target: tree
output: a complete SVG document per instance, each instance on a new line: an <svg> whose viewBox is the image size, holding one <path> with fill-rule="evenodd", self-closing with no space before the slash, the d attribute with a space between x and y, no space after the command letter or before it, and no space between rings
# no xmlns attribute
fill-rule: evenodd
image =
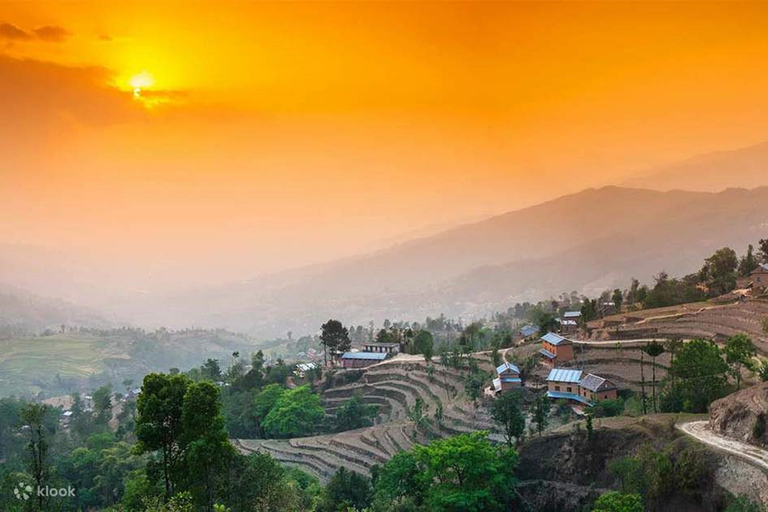
<svg viewBox="0 0 768 512"><path fill-rule="evenodd" d="M301 386L294 389L283 392L265 418L263 424L265 432L272 437L284 438L305 436L314 432L316 425L322 420L324 413L318 395L313 393L308 386Z"/></svg>
<svg viewBox="0 0 768 512"><path fill-rule="evenodd" d="M726 391L728 366L722 358L718 347L714 342L703 340L693 340L681 346L677 353L675 359L670 368L670 372L674 379L668 378L666 380L662 397L662 410L666 412L693 412L698 413L705 412L711 402L723 396Z"/></svg>
<svg viewBox="0 0 768 512"><path fill-rule="evenodd" d="M170 498L174 493L177 469L181 466L183 451L181 441L183 430L182 415L185 395L191 382L185 375L169 375L155 373L147 375L144 379L141 393L137 401L137 410L138 416L136 422L137 454L161 451L161 466L166 498Z"/></svg>
<svg viewBox="0 0 768 512"><path fill-rule="evenodd" d="M214 382L220 382L222 379L222 375L220 365L218 360L209 358L201 367L201 373L204 379L207 379Z"/></svg>
<svg viewBox="0 0 768 512"><path fill-rule="evenodd" d="M509 503L513 501L516 482L513 472L518 462L517 452L510 448L495 449L488 440L488 433L480 431L433 441L427 445L418 445L413 448L413 454L419 469L417 480L421 483L418 488L426 489L426 495L422 498L428 510L444 511L457 510L474 511L487 510L491 511L506 510Z"/></svg>
<svg viewBox="0 0 768 512"><path fill-rule="evenodd" d="M327 357L329 351L332 359L340 352L348 351L351 345L347 328L344 327L340 321L331 319L321 326L321 333L320 338L324 351L324 359L326 367L327 365Z"/></svg>
<svg viewBox="0 0 768 512"><path fill-rule="evenodd" d="M592 512L644 512L644 507L642 497L638 494L622 494L618 492L612 491L600 496L595 503Z"/></svg>
<svg viewBox="0 0 768 512"><path fill-rule="evenodd" d="M624 298L623 293L621 289L615 289L612 295L612 301L615 304L616 312L621 312L622 304L623 306Z"/></svg>
<svg viewBox="0 0 768 512"><path fill-rule="evenodd" d="M371 425L377 411L376 406L364 403L359 394L355 394L341 405L336 411L336 429L339 431L351 430Z"/></svg>
<svg viewBox="0 0 768 512"><path fill-rule="evenodd" d="M42 489L46 484L50 474L48 458L49 445L48 441L49 431L46 424L46 420L51 411L49 405L27 404L21 411L21 422L28 427L27 431L28 441L27 446L29 458L28 464L29 472L33 479L37 489ZM36 493L40 512L44 509L45 496L41 493Z"/></svg>
<svg viewBox="0 0 768 512"><path fill-rule="evenodd" d="M348 470L342 466L336 472L331 478L325 488L323 498L319 510L323 512L333 512L352 509L355 510L364 510L369 506L373 498L373 490L370 479L353 471Z"/></svg>
<svg viewBox="0 0 768 512"><path fill-rule="evenodd" d="M548 425L548 417L551 407L551 403L545 395L540 395L535 400L533 406L532 422L536 425L537 431L540 437L543 431Z"/></svg>
<svg viewBox="0 0 768 512"><path fill-rule="evenodd" d="M663 354L665 350L663 344L655 340L653 340L645 345L642 349L643 352L652 358L652 379L653 383L652 392L652 402L654 413L657 412L656 387L656 359L659 355Z"/></svg>
<svg viewBox="0 0 768 512"><path fill-rule="evenodd" d="M98 388L92 395L95 418L98 424L106 425L112 417L112 387L109 385Z"/></svg>
<svg viewBox="0 0 768 512"><path fill-rule="evenodd" d="M751 338L743 334L738 334L729 338L724 349L724 353L726 358L726 362L729 366L731 375L737 380L737 390L739 390L742 376L742 367L750 367L752 358L756 356L757 352L756 348Z"/></svg>
<svg viewBox="0 0 768 512"><path fill-rule="evenodd" d="M759 249L757 257L758 257L759 263L768 263L768 239L761 239L758 245Z"/></svg>
<svg viewBox="0 0 768 512"><path fill-rule="evenodd" d="M746 255L740 260L738 270L740 276L744 277L748 277L759 265L758 261L754 254L754 249L753 245L749 245Z"/></svg>
<svg viewBox="0 0 768 512"><path fill-rule="evenodd" d="M434 343L432 334L428 331L422 330L415 335L413 344L415 352L418 353L424 354L427 360L431 359ZM429 358L426 357L429 355Z"/></svg>
<svg viewBox="0 0 768 512"><path fill-rule="evenodd" d="M520 405L520 397L518 393L510 391L502 394L496 399L491 408L491 414L493 419L503 430L508 446L512 445L513 440L520 441L525 430L525 418Z"/></svg>
<svg viewBox="0 0 768 512"><path fill-rule="evenodd" d="M701 281L706 283L710 291L710 295L721 295L732 291L736 286L736 271L739 265L739 260L734 250L726 247L718 250L713 255L706 259L703 267L699 273L699 277Z"/></svg>

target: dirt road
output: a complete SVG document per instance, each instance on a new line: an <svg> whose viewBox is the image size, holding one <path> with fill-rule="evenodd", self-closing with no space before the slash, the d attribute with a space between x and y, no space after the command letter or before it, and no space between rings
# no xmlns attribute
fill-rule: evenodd
<svg viewBox="0 0 768 512"><path fill-rule="evenodd" d="M735 440L721 436L713 432L709 427L709 421L694 421L692 422L682 423L675 425L678 429L701 442L719 450L724 451L737 456L749 462L753 465L763 470L768 470L768 450L763 449Z"/></svg>

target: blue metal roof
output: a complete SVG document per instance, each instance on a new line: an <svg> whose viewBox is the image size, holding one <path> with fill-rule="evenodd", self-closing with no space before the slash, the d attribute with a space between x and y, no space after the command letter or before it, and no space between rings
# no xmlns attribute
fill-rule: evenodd
<svg viewBox="0 0 768 512"><path fill-rule="evenodd" d="M548 398L557 399L561 399L572 400L577 401L586 405L591 406L592 404L585 398L577 394L573 393L562 392L554 391L548 391L546 395Z"/></svg>
<svg viewBox="0 0 768 512"><path fill-rule="evenodd" d="M550 371L546 381L573 383L578 384L581 380L582 370L561 369L555 368Z"/></svg>
<svg viewBox="0 0 768 512"><path fill-rule="evenodd" d="M519 378L508 378L507 377L500 379L503 381L501 382L514 383L520 383L523 381Z"/></svg>
<svg viewBox="0 0 768 512"><path fill-rule="evenodd" d="M538 328L535 327L531 325L526 325L520 329L520 333L525 337L528 337L533 335L538 332Z"/></svg>
<svg viewBox="0 0 768 512"><path fill-rule="evenodd" d="M579 311L567 311L569 312L565 312L563 316L565 318L577 318L581 316L581 312Z"/></svg>
<svg viewBox="0 0 768 512"><path fill-rule="evenodd" d="M544 349L539 349L539 353L545 357L549 358L550 359L555 359L556 357L557 356L553 353Z"/></svg>
<svg viewBox="0 0 768 512"><path fill-rule="evenodd" d="M515 365L510 363L504 363L502 364L496 368L497 374L501 374L503 372L507 370L511 370L515 373L519 374L520 372L519 368Z"/></svg>
<svg viewBox="0 0 768 512"><path fill-rule="evenodd" d="M385 360L389 354L385 353L363 352L346 352L340 357L343 359L352 359L375 360Z"/></svg>
<svg viewBox="0 0 768 512"><path fill-rule="evenodd" d="M568 340L562 337L555 333L549 333L541 337L542 340L556 346Z"/></svg>

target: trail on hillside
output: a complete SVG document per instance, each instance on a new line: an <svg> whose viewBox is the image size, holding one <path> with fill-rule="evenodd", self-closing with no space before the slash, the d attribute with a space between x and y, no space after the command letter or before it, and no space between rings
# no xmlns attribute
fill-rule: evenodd
<svg viewBox="0 0 768 512"><path fill-rule="evenodd" d="M695 421L691 422L676 424L678 429L701 442L717 449L722 450L737 456L749 462L753 465L763 470L768 470L768 450L764 449L719 435L713 432L709 426L709 421Z"/></svg>

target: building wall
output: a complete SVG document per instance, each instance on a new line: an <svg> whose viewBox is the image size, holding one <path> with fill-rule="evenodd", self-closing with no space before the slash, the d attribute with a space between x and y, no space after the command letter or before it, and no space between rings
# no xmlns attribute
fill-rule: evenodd
<svg viewBox="0 0 768 512"><path fill-rule="evenodd" d="M574 359L573 345L569 344L562 344L557 346L553 352L557 355L556 361L559 362L566 361L570 361Z"/></svg>
<svg viewBox="0 0 768 512"><path fill-rule="evenodd" d="M552 381L548 381L548 391L554 391L565 392L577 394L579 393L579 387L577 383L561 382Z"/></svg>
<svg viewBox="0 0 768 512"><path fill-rule="evenodd" d="M755 288L764 288L768 287L768 273L764 272L757 272L752 275Z"/></svg>
<svg viewBox="0 0 768 512"><path fill-rule="evenodd" d="M343 359L342 362L344 368L360 368L369 366L377 363L382 361L375 360L361 359Z"/></svg>
<svg viewBox="0 0 768 512"><path fill-rule="evenodd" d="M618 394L617 389L613 389L604 391L600 391L596 393L586 389L580 388L579 394L584 397L591 401L597 401L609 399L611 400L615 400L618 398Z"/></svg>

